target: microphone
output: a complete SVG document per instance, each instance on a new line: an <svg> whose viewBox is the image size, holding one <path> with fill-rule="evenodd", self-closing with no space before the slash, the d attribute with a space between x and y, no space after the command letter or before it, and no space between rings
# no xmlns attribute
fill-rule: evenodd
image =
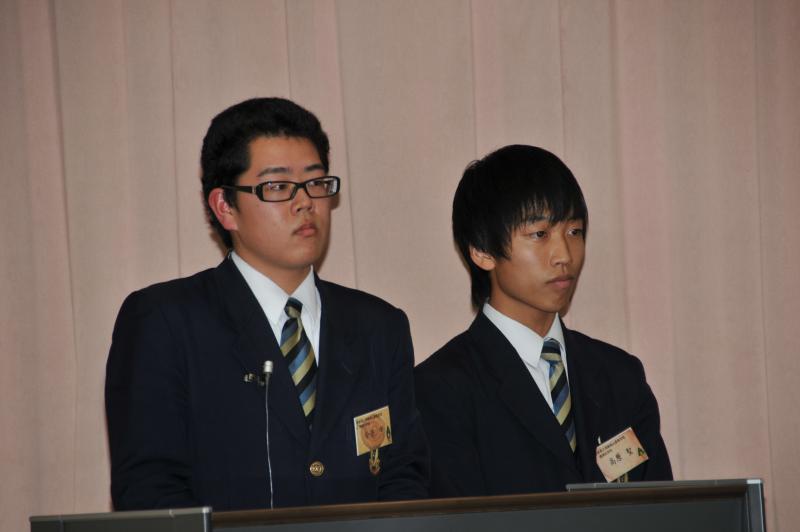
<svg viewBox="0 0 800 532"><path fill-rule="evenodd" d="M274 509L273 487L272 472L270 449L269 426L269 412L268 403L270 378L273 371L273 363L270 359L263 362L262 373L265 391L264 395L265 399L265 414L266 436L267 463L268 469L269 493L269 508Z"/></svg>

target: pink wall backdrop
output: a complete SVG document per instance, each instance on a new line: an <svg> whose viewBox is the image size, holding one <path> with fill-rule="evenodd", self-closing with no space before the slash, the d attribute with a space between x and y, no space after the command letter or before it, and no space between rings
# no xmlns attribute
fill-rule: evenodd
<svg viewBox="0 0 800 532"><path fill-rule="evenodd" d="M289 96L317 113L332 138L333 171L344 177L344 190L335 217L331 248L320 273L328 279L376 293L408 312L419 362L471 321L467 276L453 247L449 228L450 204L457 180L468 162L506 143L531 143L561 155L584 186L591 217L587 266L567 322L572 326L627 349L642 358L662 409L663 429L678 479L756 477L766 479L770 528L786 532L800 528L800 507L795 503L800 467L800 356L800 216L800 1L787 0L0 0L0 181L2 185L0 285L0 532L25 531L30 514L108 511L109 476L102 396L105 360L115 315L124 296L135 288L215 265L222 257L204 221L199 182L199 149L210 118L226 106L252 96Z"/></svg>

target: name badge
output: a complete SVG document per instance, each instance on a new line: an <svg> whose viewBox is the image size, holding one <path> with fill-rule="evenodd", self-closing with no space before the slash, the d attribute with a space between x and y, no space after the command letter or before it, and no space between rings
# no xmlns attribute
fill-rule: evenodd
<svg viewBox="0 0 800 532"><path fill-rule="evenodd" d="M392 444L392 435L390 415L388 405L381 408L356 417L354 419L354 424L356 444L356 452L357 456L370 452L369 463L369 470L374 475L380 474L381 464L379 453L379 448Z"/></svg>
<svg viewBox="0 0 800 532"><path fill-rule="evenodd" d="M392 436L390 414L388 405L381 408L356 417L354 419L354 424L356 440L356 454L358 456L388 445L392 444Z"/></svg>
<svg viewBox="0 0 800 532"><path fill-rule="evenodd" d="M633 429L629 427L620 433L605 442L599 444L596 449L596 459L599 468L609 483L624 476L635 467L648 460L648 457Z"/></svg>

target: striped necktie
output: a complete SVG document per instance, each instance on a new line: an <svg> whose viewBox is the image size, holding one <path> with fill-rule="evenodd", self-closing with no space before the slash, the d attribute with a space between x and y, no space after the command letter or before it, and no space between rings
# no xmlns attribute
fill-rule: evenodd
<svg viewBox="0 0 800 532"><path fill-rule="evenodd" d="M571 400L568 381L560 350L560 344L554 339L546 338L543 347L541 357L549 363L549 386L553 404L553 411L566 436L572 451L575 452L577 443L574 419L571 407Z"/></svg>
<svg viewBox="0 0 800 532"><path fill-rule="evenodd" d="M290 297L285 307L285 312L288 318L283 327L281 337L281 351L287 363L293 381L297 389L301 406L309 427L311 427L315 403L316 385L316 363L313 348L304 330L301 319L302 302Z"/></svg>

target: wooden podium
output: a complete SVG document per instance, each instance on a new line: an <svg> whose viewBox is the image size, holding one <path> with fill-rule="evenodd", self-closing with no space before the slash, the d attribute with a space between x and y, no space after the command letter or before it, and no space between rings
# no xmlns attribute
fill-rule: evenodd
<svg viewBox="0 0 800 532"><path fill-rule="evenodd" d="M31 532L323 532L353 531L397 532L404 531L514 532L518 531L557 532L587 531L598 532L663 532L679 530L683 532L764 532L766 527L763 506L763 484L761 480L739 479L570 486L572 492L379 503L372 503L214 513L207 507L203 508L31 517Z"/></svg>

